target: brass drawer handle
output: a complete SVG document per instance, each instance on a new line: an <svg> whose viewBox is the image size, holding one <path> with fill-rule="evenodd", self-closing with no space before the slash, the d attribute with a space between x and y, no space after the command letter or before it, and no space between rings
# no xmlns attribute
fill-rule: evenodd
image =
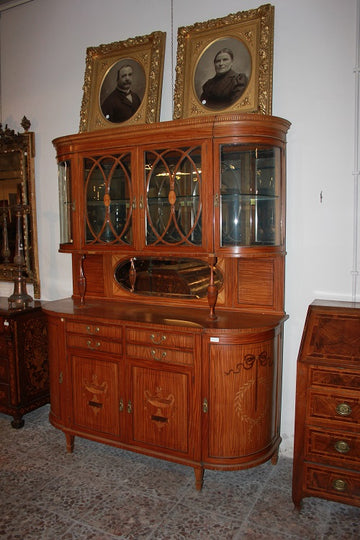
<svg viewBox="0 0 360 540"><path fill-rule="evenodd" d="M208 402L207 398L204 398L202 408L204 413L208 413Z"/></svg>
<svg viewBox="0 0 360 540"><path fill-rule="evenodd" d="M350 447L348 443L346 441L338 440L334 445L334 447L336 451L342 454L345 454L349 452L350 451Z"/></svg>
<svg viewBox="0 0 360 540"><path fill-rule="evenodd" d="M166 358L167 353L166 351L162 351L161 356L159 357L156 356L156 350L154 349L151 350L151 355L154 360L160 361Z"/></svg>
<svg viewBox="0 0 360 540"><path fill-rule="evenodd" d="M352 414L352 411L351 406L346 403L341 403L336 406L336 413L341 416L348 416Z"/></svg>
<svg viewBox="0 0 360 540"><path fill-rule="evenodd" d="M347 482L341 479L337 479L333 481L333 488L337 491L342 492L346 491L347 487Z"/></svg>
<svg viewBox="0 0 360 540"><path fill-rule="evenodd" d="M157 345L161 344L162 342L166 341L166 335L161 335L159 339L158 340L154 334L150 334L152 335L150 337L152 342Z"/></svg>
<svg viewBox="0 0 360 540"><path fill-rule="evenodd" d="M92 330L90 325L87 325L86 329L87 333L91 334L95 333L99 333L100 332L100 328L99 327L95 327L94 332Z"/></svg>
<svg viewBox="0 0 360 540"><path fill-rule="evenodd" d="M88 348L92 350L94 350L98 349L101 345L101 343L97 341L97 343L96 341L94 345L92 341L93 340L88 340L87 343Z"/></svg>

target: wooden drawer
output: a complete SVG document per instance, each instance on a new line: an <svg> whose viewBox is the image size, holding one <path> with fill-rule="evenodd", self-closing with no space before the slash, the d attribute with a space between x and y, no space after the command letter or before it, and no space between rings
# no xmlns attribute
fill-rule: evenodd
<svg viewBox="0 0 360 540"><path fill-rule="evenodd" d="M306 459L322 463L328 463L358 470L360 470L360 436L354 433L348 432L321 430L311 427L307 427L305 431L305 453Z"/></svg>
<svg viewBox="0 0 360 540"><path fill-rule="evenodd" d="M321 368L315 367L317 368L311 368L310 378L312 386L317 386L329 388L340 388L344 390L355 390L360 391L360 372L354 372L350 370L338 369L340 368L334 369Z"/></svg>
<svg viewBox="0 0 360 540"><path fill-rule="evenodd" d="M308 423L331 423L332 427L336 429L355 429L359 430L360 426L360 393L353 392L352 394L344 392L340 389L338 393L334 389L331 393L319 392L312 389L309 396L307 412Z"/></svg>
<svg viewBox="0 0 360 540"><path fill-rule="evenodd" d="M76 334L67 333L67 346L69 347L85 349L89 351L98 352L103 352L115 354L122 354L122 343L97 336Z"/></svg>
<svg viewBox="0 0 360 540"><path fill-rule="evenodd" d="M82 334L101 337L112 338L116 340L120 340L122 336L122 327L117 325L91 324L86 323L77 321L67 321L66 326L67 332Z"/></svg>
<svg viewBox="0 0 360 540"><path fill-rule="evenodd" d="M179 364L186 364L190 365L193 364L193 353L189 351L182 351L178 350L155 347L151 347L132 344L127 343L126 348L126 353L128 357L130 357L147 360L152 360L160 362L167 362Z"/></svg>
<svg viewBox="0 0 360 540"><path fill-rule="evenodd" d="M153 347L160 347L171 348L173 347L183 349L192 349L194 346L194 338L193 334L187 333L178 333L166 331L157 331L152 329L140 328L126 328L126 341L128 342L144 344Z"/></svg>
<svg viewBox="0 0 360 540"><path fill-rule="evenodd" d="M314 496L326 498L353 505L360 506L360 474L354 471L350 471L334 468L317 466L309 464L305 464L305 479L307 491L310 496Z"/></svg>

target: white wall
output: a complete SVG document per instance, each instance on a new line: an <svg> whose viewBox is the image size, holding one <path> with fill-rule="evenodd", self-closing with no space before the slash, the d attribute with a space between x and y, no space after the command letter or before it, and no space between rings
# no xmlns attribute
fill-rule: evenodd
<svg viewBox="0 0 360 540"><path fill-rule="evenodd" d="M294 402L297 354L308 304L315 298L352 299L353 228L354 113L356 46L356 0L272 0L275 10L273 89L273 114L290 120L292 124L288 138L287 255L286 293L286 309L290 317L286 325L284 355L284 384L282 414L283 451L292 452L294 415ZM18 130L24 113L32 122L32 128L36 133L36 187L42 299L54 299L70 295L72 291L70 256L58 253L59 227L56 161L52 138L78 131L86 53L86 47L122 40L159 30L167 32L167 40L161 112L161 120L170 120L172 116L171 33L171 0L137 0L131 3L126 0L34 0L1 13L1 75L2 123ZM231 13L258 7L263 2L231 0L174 0L174 54L176 54L176 27L225 16ZM0 295L12 293L12 285L1 284Z"/></svg>

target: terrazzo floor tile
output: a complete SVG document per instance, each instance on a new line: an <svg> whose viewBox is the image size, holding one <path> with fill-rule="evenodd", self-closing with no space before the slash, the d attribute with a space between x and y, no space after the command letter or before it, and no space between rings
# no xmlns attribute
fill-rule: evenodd
<svg viewBox="0 0 360 540"><path fill-rule="evenodd" d="M49 405L25 415L25 427L19 430L12 429L9 416L0 414L0 539L6 540L220 540L358 540L360 536L360 509L315 498L303 499L301 512L295 511L291 497L292 460L280 455L278 464L265 463L255 468L242 471L205 471L203 488L200 492L195 489L195 476L192 468L137 454L76 437L74 453L67 454L64 434L51 426L48 419Z"/></svg>

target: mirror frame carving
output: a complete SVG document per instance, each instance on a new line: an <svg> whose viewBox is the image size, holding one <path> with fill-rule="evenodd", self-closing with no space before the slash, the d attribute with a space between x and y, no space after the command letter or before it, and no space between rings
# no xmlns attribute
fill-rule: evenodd
<svg viewBox="0 0 360 540"><path fill-rule="evenodd" d="M4 128L0 122L0 154L6 155L16 152L20 152L21 156L21 165L18 176L22 178L21 182L22 204L26 205L27 209L27 216L29 227L25 227L25 220L23 227L23 238L25 265L24 270L26 274L26 282L33 285L34 293L34 298L40 298L40 287L38 253L37 230L35 188L35 174L34 169L35 147L35 133L28 130L32 123L24 116L21 122L24 133L20 133L10 129L6 124ZM8 282L13 280L16 274L17 266L11 261L8 263L0 263L0 282L4 281Z"/></svg>

